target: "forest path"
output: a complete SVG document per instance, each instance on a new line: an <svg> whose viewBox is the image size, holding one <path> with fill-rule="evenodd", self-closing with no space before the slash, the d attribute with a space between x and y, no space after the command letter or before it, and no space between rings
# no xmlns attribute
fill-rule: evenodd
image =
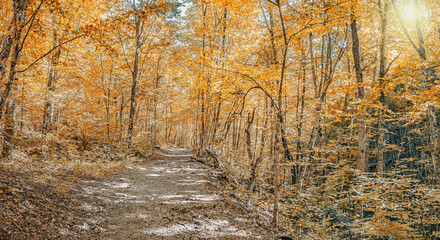
<svg viewBox="0 0 440 240"><path fill-rule="evenodd" d="M247 213L231 206L224 201L216 189L217 182L213 171L201 163L191 160L191 151L175 148L170 150L159 159L153 160L145 164L130 166L125 170L111 176L103 181L87 181L83 184L84 196L88 201L82 207L95 213L89 224L85 223L84 227L95 232L98 239L222 239L273 239L268 231L262 228L255 218L249 217Z"/></svg>

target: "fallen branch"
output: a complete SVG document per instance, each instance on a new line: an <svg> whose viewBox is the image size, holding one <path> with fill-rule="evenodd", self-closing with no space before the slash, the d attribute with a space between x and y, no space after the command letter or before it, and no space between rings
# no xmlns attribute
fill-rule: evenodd
<svg viewBox="0 0 440 240"><path fill-rule="evenodd" d="M271 222L267 220L270 219L270 215L264 212L258 211L252 203L252 201L243 200L242 196L246 194L245 189L232 174L230 174L226 168L225 168L217 154L213 151L209 149L205 149L206 153L214 160L214 166L219 169L224 177L228 181L232 184L234 188L238 190L228 196L224 193L221 193L222 196L229 201L241 207L241 208L249 213L255 213L265 220ZM242 192L243 194L239 193Z"/></svg>
<svg viewBox="0 0 440 240"><path fill-rule="evenodd" d="M213 151L209 149L205 149L206 153L214 160L215 166L217 168L222 171L223 175L235 185L234 187L239 188L240 188L240 185L238 181L233 175L229 173L222 163L220 159L217 154Z"/></svg>
<svg viewBox="0 0 440 240"><path fill-rule="evenodd" d="M247 202L241 198L241 197L238 193L230 194L228 195L221 191L218 191L218 194L222 196L226 201L226 202L232 206L239 207L241 208L248 213L254 216L258 217L264 221L267 227L271 222L272 220L272 216L270 212L266 209L261 207L261 206L257 207L253 205L250 201ZM265 226L261 224L260 224L260 226Z"/></svg>
<svg viewBox="0 0 440 240"><path fill-rule="evenodd" d="M226 171L226 169L223 165L217 154L213 151L209 149L205 149L206 153L214 160L215 164L215 166L223 171Z"/></svg>
<svg viewBox="0 0 440 240"><path fill-rule="evenodd" d="M191 156L191 159L204 164L209 165L210 165L207 161L201 158L199 158L195 156Z"/></svg>

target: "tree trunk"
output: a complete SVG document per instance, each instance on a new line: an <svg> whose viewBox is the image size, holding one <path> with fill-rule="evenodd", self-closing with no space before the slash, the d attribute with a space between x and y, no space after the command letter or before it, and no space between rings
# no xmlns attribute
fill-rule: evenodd
<svg viewBox="0 0 440 240"><path fill-rule="evenodd" d="M277 103L278 107L277 118L278 123L277 124L278 130L277 134L280 134L282 146L284 151L283 154L285 159L292 163L294 160L290 152L286 136L285 129L284 117L282 100L283 98L283 91L288 58L289 44L290 39L287 34L286 27L284 21L284 17L282 13L281 5L280 1L277 1L278 12L279 14L281 27L283 32L283 53L281 65L281 69L280 78L278 84L278 96ZM276 62L275 51L274 53L274 62ZM276 152L279 150L275 151ZM279 171L278 174L279 176Z"/></svg>
<svg viewBox="0 0 440 240"><path fill-rule="evenodd" d="M200 116L200 125L199 140L197 150L197 155L201 155L204 154L204 150L207 146L208 139L207 138L208 133L207 126L208 113L207 106L208 101L207 92L207 86L199 89L199 98L200 110L199 108ZM202 2L201 7L203 22L202 49L203 62L203 66L202 79L207 82L206 73L205 59L206 55L206 36L207 26L206 22L207 12L207 4Z"/></svg>
<svg viewBox="0 0 440 240"><path fill-rule="evenodd" d="M253 162L252 144L251 141L251 130L254 119L255 113L255 108L252 113L251 115L249 112L247 120L247 125L245 130L246 136L246 147L248 155L248 157L251 163Z"/></svg>
<svg viewBox="0 0 440 240"><path fill-rule="evenodd" d="M221 105L220 98L219 101L217 104L216 110L214 112L214 118L212 124L213 128L212 132L211 141L213 145L214 146L216 142L216 136L220 122Z"/></svg>
<svg viewBox="0 0 440 240"><path fill-rule="evenodd" d="M27 2L26 0L14 0L13 3L14 14L12 22L13 28L14 30L12 36L12 54L10 62L9 71L9 78L3 90L2 96L0 102L0 120L2 117L3 110L6 104L7 108L5 112L5 126L3 134L4 134L3 149L1 156L4 157L9 157L12 149L13 149L13 139L15 124L15 111L16 105L15 94L18 80L16 76L15 77L16 72L15 71L22 47L21 43L21 39L23 24L26 18L26 14L25 14ZM3 69L0 71L4 71L4 67ZM12 89L12 95L10 93Z"/></svg>
<svg viewBox="0 0 440 240"><path fill-rule="evenodd" d="M287 63L287 58L289 42L287 39L287 34L281 7L280 1L277 1L278 13L279 13L280 21L283 32L284 45L283 48L283 57L281 65L281 72L278 89L278 98L277 102L278 106L277 117L275 131L275 163L274 184L274 196L273 219L273 224L275 228L277 228L278 222L278 206L280 186L280 156L279 152L282 145L284 149L285 157L289 156L291 157L288 149L287 142L284 135L283 118L282 98L284 83L285 72ZM281 134L282 143L280 145L279 136ZM288 160L293 161L293 158Z"/></svg>
<svg viewBox="0 0 440 240"><path fill-rule="evenodd" d="M428 105L428 126L429 132L430 148L432 164L433 170L432 170L434 178L433 180L434 180L433 184L438 183L439 179L438 162L438 153L439 149L438 140L437 121L436 118L435 109L431 104L429 107Z"/></svg>
<svg viewBox="0 0 440 240"><path fill-rule="evenodd" d="M5 124L3 134L3 149L1 155L2 158L9 158L14 145L13 140L14 131L15 127L15 114L16 104L15 93L13 93L7 101L6 105L5 118Z"/></svg>
<svg viewBox="0 0 440 240"><path fill-rule="evenodd" d="M0 120L3 116L3 111L10 92L14 84L15 79L15 70L22 46L20 41L22 36L22 29L26 18L26 14L27 0L13 0L13 8L14 12L13 17L11 24L8 29L11 29L11 35L7 35L5 39L3 44L2 51L0 54L0 80L2 79L5 73L6 60L8 59L12 45L14 45L13 47L11 59L10 64L9 74L9 78L2 90L2 95L0 101Z"/></svg>
<svg viewBox="0 0 440 240"><path fill-rule="evenodd" d="M302 151L302 140L301 142L304 113L305 103L306 81L306 64L304 60L302 68L302 83L298 84L297 97L296 114L297 120L296 127L297 131L296 148L296 163L292 166L291 171L291 180L292 184L296 184L298 180L301 169ZM301 91L299 90L301 86Z"/></svg>
<svg viewBox="0 0 440 240"><path fill-rule="evenodd" d="M278 211L279 213L278 206L279 197L280 183L280 152L281 146L279 138L280 124L281 123L277 120L276 119L274 146L275 144L274 157L274 176L273 181L274 195L273 216L272 223L275 228L277 228L278 222Z"/></svg>
<svg viewBox="0 0 440 240"><path fill-rule="evenodd" d="M355 14L355 9L352 8L350 12L350 23L352 39L352 52L354 64L356 75L356 81L358 85L357 90L357 97L361 103L365 97L365 91L363 85L363 77L361 65L360 48L358 33L358 29L357 22ZM368 160L366 152L367 145L366 142L366 116L363 108L362 110L359 106L357 115L358 119L358 157L356 163L356 168L364 172L368 171Z"/></svg>
<svg viewBox="0 0 440 240"><path fill-rule="evenodd" d="M137 22L136 35L136 47L135 60L133 68L132 77L132 84L130 102L129 120L128 133L128 148L132 148L132 142L134 123L136 104L136 95L138 76L138 69L140 50L140 45L139 47L140 39L138 34L139 32L139 25Z"/></svg>
<svg viewBox="0 0 440 240"><path fill-rule="evenodd" d="M385 126L383 118L384 111L382 109L385 101L384 88L384 84L385 84L384 80L386 73L386 51L385 47L386 43L386 32L388 16L387 15L389 4L387 0L385 0L384 6L381 0L378 3L379 7L379 12L381 21L380 22L380 30L381 34L380 43L380 48L379 79L379 86L380 92L379 101L381 105L379 115L380 113L379 120L379 132L378 149L377 172L380 174L384 173L385 163L384 155L385 151Z"/></svg>
<svg viewBox="0 0 440 240"><path fill-rule="evenodd" d="M123 91L121 94L121 100L119 110L119 116L118 123L117 123L119 126L119 142L121 145L123 138L123 116L125 104L126 104L125 99L125 94Z"/></svg>
<svg viewBox="0 0 440 240"><path fill-rule="evenodd" d="M53 126L53 113L54 97L56 86L57 81L59 76L58 75L57 67L58 67L60 57L61 53L61 48L57 48L57 49L51 57L50 59L49 66L48 81L46 89L46 102L44 110L43 119L42 133L45 135L51 131ZM53 46L57 46L59 44L59 40L57 34L56 27L54 26L53 33L53 37L54 41ZM54 20L54 25L57 23Z"/></svg>
<svg viewBox="0 0 440 240"><path fill-rule="evenodd" d="M136 109L136 98L137 84L139 76L139 63L140 53L142 45L142 40L144 23L139 14L135 15L135 53L133 66L132 73L132 84L130 102L129 120L128 133L128 148L130 149L132 146L132 142L134 126L135 117ZM135 1L133 1L133 7L137 6L136 5ZM140 5L142 8L143 1L140 1ZM138 13L141 9L137 9Z"/></svg>
<svg viewBox="0 0 440 240"><path fill-rule="evenodd" d="M261 136L260 150L259 155L251 164L251 172L250 177L247 188L249 190L247 191L253 192L256 180L257 172L258 167L261 162L263 159L263 153L266 142L266 130L268 123L268 118L266 118L265 122Z"/></svg>
<svg viewBox="0 0 440 240"><path fill-rule="evenodd" d="M205 126L206 121L205 104L205 90L203 89L199 92L201 92L200 97L201 97L200 102L201 102L201 106L200 123L201 123L200 130L200 135L199 140L200 138L199 145L200 143L199 150L199 154L200 156L203 152L203 149L205 149L205 140L206 124Z"/></svg>

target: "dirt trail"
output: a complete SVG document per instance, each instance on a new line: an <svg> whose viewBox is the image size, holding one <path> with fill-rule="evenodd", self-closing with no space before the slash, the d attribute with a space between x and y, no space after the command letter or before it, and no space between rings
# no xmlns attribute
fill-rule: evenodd
<svg viewBox="0 0 440 240"><path fill-rule="evenodd" d="M170 149L169 154L159 160L153 160L143 165L131 166L126 170L112 176L104 181L86 181L83 186L83 195L87 200L82 207L87 210L94 213L95 217L83 225L84 230L88 230L96 233L98 239L254 239L273 239L267 231L258 224L258 220L248 217L247 213L232 207L223 200L216 189L217 182L213 176L212 171L202 164L191 160L191 153L184 149Z"/></svg>

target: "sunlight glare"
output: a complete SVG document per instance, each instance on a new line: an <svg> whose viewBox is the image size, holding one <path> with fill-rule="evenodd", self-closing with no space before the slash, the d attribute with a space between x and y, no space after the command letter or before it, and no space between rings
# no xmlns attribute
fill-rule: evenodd
<svg viewBox="0 0 440 240"><path fill-rule="evenodd" d="M406 6L403 10L403 17L406 21L411 22L415 21L417 16L417 12L415 8L411 6Z"/></svg>

